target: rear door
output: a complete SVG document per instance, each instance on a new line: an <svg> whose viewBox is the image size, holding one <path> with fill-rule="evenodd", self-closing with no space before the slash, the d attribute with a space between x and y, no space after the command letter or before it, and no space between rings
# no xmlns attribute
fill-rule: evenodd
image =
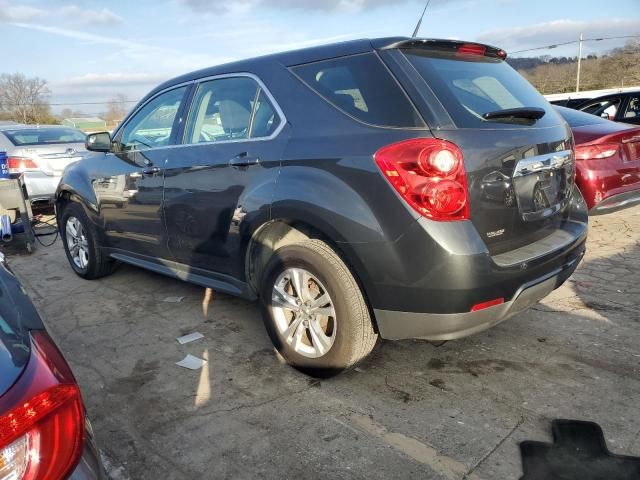
<svg viewBox="0 0 640 480"><path fill-rule="evenodd" d="M240 254L242 240L246 235L247 224L257 216L268 216L280 160L286 141L284 133L280 133L285 125L284 116L264 85L255 76L248 74L224 75L201 81L196 85L183 136L183 145L171 150L165 175L164 207L170 250L176 262L189 267L190 272L209 275L212 271L239 279L244 278L244 260Z"/></svg>
<svg viewBox="0 0 640 480"><path fill-rule="evenodd" d="M567 206L573 189L575 167L570 129L553 108L535 89L496 54L485 54L484 46L450 43L432 48L407 48L393 54L413 81L413 87L428 101L416 102L429 122L435 136L456 143L463 151L469 191L471 219L492 254L507 252L544 238L560 228L566 219ZM517 114L500 116L508 109L541 109L542 117L537 119L521 117ZM497 117L489 120L483 115L492 113Z"/></svg>

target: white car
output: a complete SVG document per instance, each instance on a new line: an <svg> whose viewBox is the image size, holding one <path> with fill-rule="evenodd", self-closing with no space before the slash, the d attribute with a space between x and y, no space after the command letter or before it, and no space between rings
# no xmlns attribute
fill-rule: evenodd
<svg viewBox="0 0 640 480"><path fill-rule="evenodd" d="M64 168L71 163L81 159L87 155L84 142L86 135L79 130L67 127L51 125L40 126L30 125L0 125L0 152L5 151L8 157L8 167L11 175L23 175L26 188L31 203L52 201Z"/></svg>

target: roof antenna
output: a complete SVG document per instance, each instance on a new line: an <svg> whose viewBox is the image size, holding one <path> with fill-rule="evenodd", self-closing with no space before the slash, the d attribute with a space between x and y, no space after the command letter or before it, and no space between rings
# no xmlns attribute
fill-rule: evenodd
<svg viewBox="0 0 640 480"><path fill-rule="evenodd" d="M412 38L416 38L419 30L421 26L422 21L427 10L430 4L431 0L428 0L425 6L421 16L418 22L412 35Z"/></svg>

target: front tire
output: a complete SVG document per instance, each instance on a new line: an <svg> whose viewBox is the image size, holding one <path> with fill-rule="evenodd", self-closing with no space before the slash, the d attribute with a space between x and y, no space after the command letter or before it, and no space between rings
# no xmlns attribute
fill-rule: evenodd
<svg viewBox="0 0 640 480"><path fill-rule="evenodd" d="M71 267L78 276L89 280L96 279L111 274L115 269L117 265L116 261L105 255L99 245L97 232L81 205L74 203L69 203L65 207L61 216L60 230L64 249Z"/></svg>
<svg viewBox="0 0 640 480"><path fill-rule="evenodd" d="M356 364L370 353L377 340L368 308L360 288L347 266L331 247L321 240L308 240L278 249L267 264L261 287L261 305L266 328L276 348L289 364L310 375L318 377L330 377Z"/></svg>

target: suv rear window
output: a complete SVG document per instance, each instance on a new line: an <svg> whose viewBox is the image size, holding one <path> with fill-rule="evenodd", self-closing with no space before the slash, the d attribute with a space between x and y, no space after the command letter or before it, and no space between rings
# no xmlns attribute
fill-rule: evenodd
<svg viewBox="0 0 640 480"><path fill-rule="evenodd" d="M33 129L24 129L6 130L2 132L16 146L29 146L53 144L76 143L85 143L85 134L77 130L66 128L43 128L39 129L35 128Z"/></svg>
<svg viewBox="0 0 640 480"><path fill-rule="evenodd" d="M550 105L538 91L506 63L500 59L482 56L469 56L459 57L452 54L413 49L406 49L403 53L426 82L446 109L458 128L486 128L517 127L512 123L483 120L482 114L508 109L527 107L536 107L545 109L547 114L534 124L538 126L554 125L560 123L560 119Z"/></svg>
<svg viewBox="0 0 640 480"><path fill-rule="evenodd" d="M344 57L293 67L292 71L297 75L313 90L338 109L360 121L374 126L416 128L425 126L419 115L401 88L374 52Z"/></svg>

